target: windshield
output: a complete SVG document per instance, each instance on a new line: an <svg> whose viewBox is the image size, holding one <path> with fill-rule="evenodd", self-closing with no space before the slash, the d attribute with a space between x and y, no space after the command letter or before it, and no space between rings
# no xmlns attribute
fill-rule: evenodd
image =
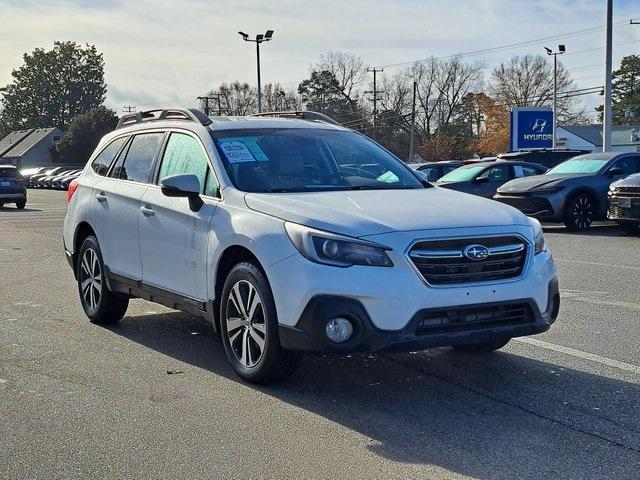
<svg viewBox="0 0 640 480"><path fill-rule="evenodd" d="M7 178L18 178L20 175L17 169L13 168L0 168L0 177Z"/></svg>
<svg viewBox="0 0 640 480"><path fill-rule="evenodd" d="M410 169L392 155L365 137L355 132L313 129L254 129L212 132L212 136L229 176L238 189L249 192L301 192L329 190L391 189L412 189L423 188L422 183Z"/></svg>
<svg viewBox="0 0 640 480"><path fill-rule="evenodd" d="M574 157L558 165L547 172L547 175L554 174L563 174L567 173L584 174L594 174L607 164L611 157L600 154L587 154Z"/></svg>
<svg viewBox="0 0 640 480"><path fill-rule="evenodd" d="M439 182L454 182L467 181L471 180L479 173L486 168L486 165L468 165L456 169L450 172L439 179Z"/></svg>

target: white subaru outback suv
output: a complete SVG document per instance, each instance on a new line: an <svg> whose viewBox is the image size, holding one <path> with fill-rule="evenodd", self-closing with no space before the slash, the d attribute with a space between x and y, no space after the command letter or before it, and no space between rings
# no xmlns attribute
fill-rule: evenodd
<svg viewBox="0 0 640 480"><path fill-rule="evenodd" d="M559 294L556 271L539 223L501 203L433 186L421 180L410 168L376 143L314 112L290 112L260 116L210 118L196 110L173 109L149 111L122 117L116 130L103 138L80 177L70 185L64 228L64 248L77 280L80 302L93 323L114 323L124 317L130 298L139 297L206 318L220 334L228 357L237 373L248 382L263 383L279 380L293 372L301 352L411 350L447 345L469 352L485 352L501 348L513 337L545 332L558 316Z"/></svg>

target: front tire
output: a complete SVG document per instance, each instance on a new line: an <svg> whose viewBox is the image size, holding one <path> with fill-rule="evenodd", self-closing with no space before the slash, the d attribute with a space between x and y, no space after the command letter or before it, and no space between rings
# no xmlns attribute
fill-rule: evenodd
<svg viewBox="0 0 640 480"><path fill-rule="evenodd" d="M505 346L511 340L509 338L484 342L471 343L459 345L452 347L456 350L461 352L473 354L477 354L488 353L499 349Z"/></svg>
<svg viewBox="0 0 640 480"><path fill-rule="evenodd" d="M17 209L24 209L26 205L26 200L22 200L24 201L20 201L16 202L16 205Z"/></svg>
<svg viewBox="0 0 640 480"><path fill-rule="evenodd" d="M112 324L118 322L125 314L128 307L129 300L127 296L109 291L107 286L104 265L98 241L95 236L88 236L83 242L77 255L76 274L79 294L82 306L87 316L94 324Z"/></svg>
<svg viewBox="0 0 640 480"><path fill-rule="evenodd" d="M569 199L565 208L564 219L564 223L567 228L572 231L585 231L589 229L594 219L596 210L596 204L591 195L584 193L580 193Z"/></svg>
<svg viewBox="0 0 640 480"><path fill-rule="evenodd" d="M228 275L223 287L220 304L220 327L222 339L227 356L237 374L247 382L258 384L268 384L282 380L290 376L297 369L298 359L292 353L281 348L279 342L277 317L275 305L270 287L266 278L260 269L251 262L242 262L235 266Z"/></svg>

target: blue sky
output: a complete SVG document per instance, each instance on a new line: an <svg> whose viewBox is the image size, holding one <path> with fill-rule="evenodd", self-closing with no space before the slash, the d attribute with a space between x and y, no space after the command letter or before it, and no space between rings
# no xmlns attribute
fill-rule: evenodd
<svg viewBox="0 0 640 480"><path fill-rule="evenodd" d="M275 30L274 41L263 45L263 82L278 81L293 86L305 77L309 67L324 51L340 49L361 55L369 65L384 65L505 45L603 25L605 0L553 1L462 0L442 2L422 0L329 0L325 1L257 0L106 1L70 0L12 1L0 0L3 25L0 46L0 86L9 82L11 69L20 65L22 54L38 46L49 47L55 39L93 43L105 55L109 105L119 111L125 103L144 107L158 105L193 105L197 96L223 82L236 80L255 82L255 51L253 45L242 42L236 31L242 30L252 34L271 28ZM561 59L571 71L580 88L603 84L604 31L585 34L569 36L545 44L565 43L569 52ZM614 62L629 54L640 54L640 26L628 26L630 17L640 17L640 2L614 1L614 23L620 24L614 31ZM542 53L545 42L472 57L491 67L515 54ZM599 100L595 97L583 97L586 106L591 109ZM385 68L385 75L396 72L397 68Z"/></svg>

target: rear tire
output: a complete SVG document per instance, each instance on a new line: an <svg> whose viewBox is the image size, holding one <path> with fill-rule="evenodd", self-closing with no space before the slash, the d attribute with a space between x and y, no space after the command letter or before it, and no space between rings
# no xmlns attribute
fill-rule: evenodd
<svg viewBox="0 0 640 480"><path fill-rule="evenodd" d="M458 351L466 353L474 354L478 354L487 353L497 350L505 346L510 341L510 337L506 339L496 340L485 342L472 343L454 346L453 348Z"/></svg>
<svg viewBox="0 0 640 480"><path fill-rule="evenodd" d="M26 200L22 200L24 201L20 201L16 202L16 207L19 209L24 209L26 205Z"/></svg>
<svg viewBox="0 0 640 480"><path fill-rule="evenodd" d="M290 352L281 348L279 343L277 315L272 293L266 277L257 266L249 262L243 262L236 265L226 278L220 299L220 330L227 357L237 374L245 381L256 384L267 384L280 381L290 376L297 368L299 359Z"/></svg>
<svg viewBox="0 0 640 480"><path fill-rule="evenodd" d="M589 229L595 217L597 205L592 196L586 193L579 193L568 200L565 210L563 221L568 230L575 231L585 231Z"/></svg>
<svg viewBox="0 0 640 480"><path fill-rule="evenodd" d="M129 297L110 291L107 286L104 265L97 239L93 236L88 236L83 242L77 255L76 274L79 294L81 303L86 315L95 324L112 324L118 322L125 314L128 307Z"/></svg>

